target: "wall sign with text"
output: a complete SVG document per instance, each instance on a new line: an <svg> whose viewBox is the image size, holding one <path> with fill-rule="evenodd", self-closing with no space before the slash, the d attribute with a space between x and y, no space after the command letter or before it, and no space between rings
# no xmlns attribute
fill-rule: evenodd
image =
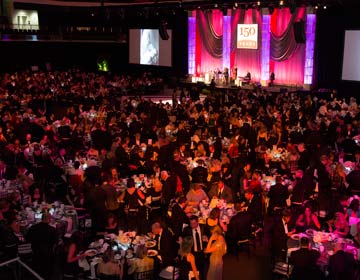
<svg viewBox="0 0 360 280"><path fill-rule="evenodd" d="M237 48L246 49L257 49L258 47L258 25L256 24L238 24L237 27Z"/></svg>

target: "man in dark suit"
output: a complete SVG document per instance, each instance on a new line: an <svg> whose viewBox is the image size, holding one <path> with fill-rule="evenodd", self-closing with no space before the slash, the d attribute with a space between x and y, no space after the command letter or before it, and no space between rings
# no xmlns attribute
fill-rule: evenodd
<svg viewBox="0 0 360 280"><path fill-rule="evenodd" d="M249 213L251 216L253 222L256 222L262 219L263 215L262 206L262 201L260 196L259 195L255 195L251 190L246 190L245 193L245 197L247 201L245 202L245 206L247 213Z"/></svg>
<svg viewBox="0 0 360 280"><path fill-rule="evenodd" d="M291 231L289 227L288 226L289 220L290 222L291 215L290 211L286 210L284 210L281 217L280 218L276 217L274 218L274 222L272 226L271 235L271 249L272 257L275 262L279 261L284 262L286 258L287 248L287 243L288 237L292 235L295 231Z"/></svg>
<svg viewBox="0 0 360 280"><path fill-rule="evenodd" d="M300 249L292 252L290 257L290 261L294 266L292 274L292 279L297 280L308 279L306 280L314 279L321 279L321 275L319 278L319 273L321 274L318 266L317 265L317 261L321 255L318 251L311 249L309 238L303 237L300 241Z"/></svg>
<svg viewBox="0 0 360 280"><path fill-rule="evenodd" d="M356 263L354 259L354 256L350 253L344 252L344 246L346 246L342 243L336 243L335 248L334 247L335 254L329 257L329 279L332 280L340 280L344 279L351 280L355 279L355 273L357 264Z"/></svg>
<svg viewBox="0 0 360 280"><path fill-rule="evenodd" d="M171 199L175 197L176 190L177 184L177 179L176 175L170 174L166 171L161 171L161 174L160 174L163 185L162 189L163 203L166 206L170 205L169 204Z"/></svg>
<svg viewBox="0 0 360 280"><path fill-rule="evenodd" d="M235 209L237 212L237 214L231 218L229 224L227 228L226 239L228 246L229 250L233 252L234 253L236 253L235 248L236 250L236 242L241 239L245 239L250 237L251 232L252 218L250 214L249 213L245 211L241 211L241 205L238 203L235 204Z"/></svg>
<svg viewBox="0 0 360 280"><path fill-rule="evenodd" d="M194 244L192 250L193 255L194 254L195 258L196 266L200 273L200 278L204 280L205 272L205 260L204 249L206 248L206 244L208 240L208 236L205 235L204 229L202 225L199 225L198 217L194 215L193 214L190 218L190 226L186 227L183 232L183 236L190 236L194 239Z"/></svg>
<svg viewBox="0 0 360 280"><path fill-rule="evenodd" d="M270 215L275 214L277 209L282 210L286 207L286 200L289 196L289 194L288 190L286 186L282 185L282 179L280 176L276 176L276 184L270 187L270 190L268 194L269 200L269 204L268 211Z"/></svg>
<svg viewBox="0 0 360 280"><path fill-rule="evenodd" d="M168 230L162 227L162 226L159 222L155 222L152 226L152 233L154 236L154 238L157 243L156 248L161 258L163 267L165 268L165 267L173 265L177 250L176 250L175 246L175 242L173 234Z"/></svg>
<svg viewBox="0 0 360 280"><path fill-rule="evenodd" d="M185 224L189 225L189 219L185 212L186 202L187 202L186 197L182 196L178 199L178 203L175 204L172 209L171 219L172 229L175 235L175 238L177 238L181 235L183 228L183 224Z"/></svg>
<svg viewBox="0 0 360 280"><path fill-rule="evenodd" d="M211 199L214 197L225 200L228 204L229 203L233 201L233 196L231 188L225 185L222 179L220 179L218 183L213 185L210 190L208 194L209 198Z"/></svg>
<svg viewBox="0 0 360 280"><path fill-rule="evenodd" d="M53 272L53 263L55 255L54 252L54 247L58 239L56 231L49 223L51 218L49 213L43 213L42 220L40 223L31 226L27 234L26 239L31 245L33 253L33 266L34 270L40 274L44 279L51 279Z"/></svg>

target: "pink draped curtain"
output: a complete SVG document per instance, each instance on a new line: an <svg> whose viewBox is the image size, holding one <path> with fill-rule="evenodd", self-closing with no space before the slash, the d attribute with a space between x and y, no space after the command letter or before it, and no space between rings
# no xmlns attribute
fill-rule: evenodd
<svg viewBox="0 0 360 280"><path fill-rule="evenodd" d="M291 14L289 8L275 9L271 19L271 34L272 32L271 51L273 52L275 46L276 40L281 40L286 34L284 33L288 32L287 37L287 44L294 44L294 50L289 53L285 60L272 58L270 62L270 71L275 72L275 84L292 85L302 85L304 77L305 44L297 44L294 37L292 24L297 21L304 18L305 14L305 8L303 7L297 9L294 15Z"/></svg>
<svg viewBox="0 0 360 280"><path fill-rule="evenodd" d="M243 9L238 9L233 13L232 30L232 50L231 52L232 68L237 68L237 72L238 76L245 76L248 71L250 72L252 77L252 81L259 81L261 77L261 28L262 20L261 13L255 9L251 9L247 10ZM236 49L237 24L241 23L250 24L258 24L258 50L242 49Z"/></svg>
<svg viewBox="0 0 360 280"><path fill-rule="evenodd" d="M207 27L210 30L200 29L200 30L206 37L212 36L219 39L219 43L222 43L218 46L216 46L217 50L221 48L221 55L222 51L223 15L222 11L218 10L212 10L204 12L204 11L199 12L199 16L203 27ZM208 72L212 72L218 69L222 71L222 56L214 50L217 55L215 56L211 49L212 45L211 43L205 42L205 40L202 40L201 49L201 67L200 72L203 73Z"/></svg>

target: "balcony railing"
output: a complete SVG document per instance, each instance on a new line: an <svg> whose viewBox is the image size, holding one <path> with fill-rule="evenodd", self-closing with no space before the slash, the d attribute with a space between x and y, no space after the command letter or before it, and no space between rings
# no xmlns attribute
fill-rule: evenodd
<svg viewBox="0 0 360 280"><path fill-rule="evenodd" d="M0 263L0 279L4 279L25 280L44 280L44 279L19 258L16 258Z"/></svg>

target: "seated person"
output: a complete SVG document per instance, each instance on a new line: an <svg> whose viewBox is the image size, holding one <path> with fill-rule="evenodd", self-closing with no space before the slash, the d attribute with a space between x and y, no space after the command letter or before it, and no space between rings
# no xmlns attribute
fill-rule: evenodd
<svg viewBox="0 0 360 280"><path fill-rule="evenodd" d="M218 183L213 185L210 190L208 194L210 198L211 199L215 197L216 198L222 199L226 201L227 203L231 203L233 200L233 196L231 188L225 185L224 181L221 178Z"/></svg>
<svg viewBox="0 0 360 280"><path fill-rule="evenodd" d="M208 197L206 193L202 188L203 184L198 183L194 183L186 195L186 198L188 202L188 205L193 206L198 206L201 201L204 200L208 200Z"/></svg>
<svg viewBox="0 0 360 280"><path fill-rule="evenodd" d="M338 236L336 237L345 238L348 236L350 230L348 222L347 222L344 214L339 212L338 211L335 215L335 219L334 220L329 222L330 224L329 231L336 234Z"/></svg>
<svg viewBox="0 0 360 280"><path fill-rule="evenodd" d="M251 74L248 70L247 73L244 78L245 83L246 82L250 82L251 80Z"/></svg>
<svg viewBox="0 0 360 280"><path fill-rule="evenodd" d="M117 218L113 213L109 213L107 220L106 231L108 233L118 234L118 223Z"/></svg>
<svg viewBox="0 0 360 280"><path fill-rule="evenodd" d="M130 275L136 273L144 272L146 271L150 271L154 269L154 260L146 255L147 251L145 245L140 245L142 246L138 246L135 252L136 256L136 258L131 260L132 259L128 259L128 266L129 264L128 273Z"/></svg>
<svg viewBox="0 0 360 280"><path fill-rule="evenodd" d="M317 261L321 255L318 251L311 249L310 239L303 237L300 241L300 249L292 252L290 257L290 261L294 266L292 275L292 279L296 280L299 279L314 279L313 277L314 273L319 274L319 269L317 266ZM320 277L316 279L322 279Z"/></svg>
<svg viewBox="0 0 360 280"><path fill-rule="evenodd" d="M347 210L347 216L349 219L352 218L360 218L359 201L358 199L353 199L350 204L349 208Z"/></svg>
<svg viewBox="0 0 360 280"><path fill-rule="evenodd" d="M360 247L360 223L359 221L356 225L356 229L357 231L354 237L354 240L358 247Z"/></svg>
<svg viewBox="0 0 360 280"><path fill-rule="evenodd" d="M320 230L320 224L316 215L312 213L311 207L310 206L306 206L303 214L302 215L301 213L296 222L296 226L298 227L298 231L303 232L304 232L308 229Z"/></svg>
<svg viewBox="0 0 360 280"><path fill-rule="evenodd" d="M101 279L101 275L106 276L104 277L115 276L119 276L119 280L122 273L122 270L120 265L114 261L114 252L111 247L110 245L109 247L105 252L102 258L102 262L98 264L97 269L97 273L100 277Z"/></svg>

